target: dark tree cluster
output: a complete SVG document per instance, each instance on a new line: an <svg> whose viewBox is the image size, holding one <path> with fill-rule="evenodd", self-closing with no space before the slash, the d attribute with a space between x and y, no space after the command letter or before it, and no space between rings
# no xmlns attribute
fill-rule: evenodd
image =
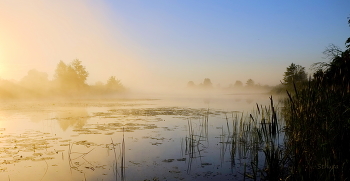
<svg viewBox="0 0 350 181"><path fill-rule="evenodd" d="M290 159L290 180L349 180L350 176L350 144L348 140L350 139L350 76L349 72L350 64L350 37L345 42L346 51L343 51L335 45L330 45L323 53L330 58L330 62L320 62L313 65L315 72L310 80L304 80L305 76L299 76L297 71L292 70L299 70L295 65L288 67L286 72L284 81L285 85L289 85L293 84L293 91L287 90L288 99L284 103L286 108L284 113L286 122L286 135L288 139L286 151ZM315 166L326 165L336 166L336 169L315 169ZM302 77L303 84L298 84L299 77ZM350 18L348 24L350 25Z"/></svg>

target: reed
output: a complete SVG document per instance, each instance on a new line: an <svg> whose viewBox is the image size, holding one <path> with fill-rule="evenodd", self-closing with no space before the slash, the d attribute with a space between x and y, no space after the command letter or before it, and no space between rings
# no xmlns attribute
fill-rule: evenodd
<svg viewBox="0 0 350 181"><path fill-rule="evenodd" d="M113 171L115 175L116 181L118 177L118 169L117 169L118 167L117 156L114 142L112 138L111 137L111 142L112 148L114 152L114 158L115 160L113 164Z"/></svg>
<svg viewBox="0 0 350 181"><path fill-rule="evenodd" d="M210 111L207 109L198 120L198 122L194 123L194 122L190 117L188 120L188 126L187 124L188 130L188 134L185 138L185 155L188 155L188 160L189 160L188 164L187 173L191 173L192 160L195 158L199 158L202 165L202 159L201 152L208 148L209 143L208 134L208 127ZM195 126L194 125L200 125L198 126L193 127Z"/></svg>
<svg viewBox="0 0 350 181"><path fill-rule="evenodd" d="M124 131L124 126L123 129L123 137L122 141L121 154L121 179L122 181L126 180L125 169L126 168L125 163L126 156L125 155L125 146Z"/></svg>
<svg viewBox="0 0 350 181"><path fill-rule="evenodd" d="M309 80L307 84L299 88L294 85L294 92L287 92L288 98L285 102L287 109L285 113L287 128L286 132L288 139L288 148L286 151L290 154L292 166L291 171L291 179L296 180L345 180L349 178L350 162L350 145L348 141L350 138L350 114L349 107L350 97L348 91L340 89L336 85L330 86L331 85L324 86L322 82L313 81Z"/></svg>
<svg viewBox="0 0 350 181"><path fill-rule="evenodd" d="M264 180L276 180L285 179L288 174L287 169L288 157L284 151L285 146L283 141L284 139L283 129L280 129L284 126L283 119L277 119L277 113L278 109L275 108L272 97L270 97L270 107L256 105L257 110L253 110L249 116L244 116L243 112L241 115L232 113L232 129L226 122L228 132L230 133L230 140L231 148L230 146L231 165L233 168L237 156L240 162L243 161L244 168L243 173L244 179L248 178L255 180L261 179ZM263 157L259 157L259 153L263 153ZM228 120L227 115L225 117L227 122Z"/></svg>

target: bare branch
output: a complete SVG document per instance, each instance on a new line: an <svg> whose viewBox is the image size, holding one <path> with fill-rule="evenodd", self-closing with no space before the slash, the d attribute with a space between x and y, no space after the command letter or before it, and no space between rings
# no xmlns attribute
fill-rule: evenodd
<svg viewBox="0 0 350 181"><path fill-rule="evenodd" d="M330 44L323 52L324 55L326 55L326 59L327 58L331 60L341 55L342 51L339 47L333 44Z"/></svg>

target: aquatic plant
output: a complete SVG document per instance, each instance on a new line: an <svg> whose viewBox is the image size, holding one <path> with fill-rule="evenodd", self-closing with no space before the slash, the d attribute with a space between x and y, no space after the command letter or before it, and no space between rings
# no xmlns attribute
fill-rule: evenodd
<svg viewBox="0 0 350 181"><path fill-rule="evenodd" d="M350 138L350 124L349 120L350 116L349 108L350 96L346 89L340 90L338 86L323 86L323 82L310 80L307 86L295 88L295 93L287 92L288 98L285 103L288 108L286 112L286 119L287 129L286 134L288 138L287 150L290 155L292 164L291 175L293 180L307 180L311 179L334 180L345 180L350 177L348 171L350 168L350 155L349 157L350 145L348 141Z"/></svg>

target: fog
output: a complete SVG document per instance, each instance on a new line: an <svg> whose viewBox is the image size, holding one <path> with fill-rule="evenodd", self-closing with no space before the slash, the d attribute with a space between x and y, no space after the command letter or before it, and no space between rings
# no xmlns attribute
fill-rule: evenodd
<svg viewBox="0 0 350 181"><path fill-rule="evenodd" d="M238 80L233 84L222 86L218 84L215 87L210 78L206 78L201 82L196 84L192 81L177 87L173 86L168 87L160 84L145 86L145 88L135 88L133 89L125 86L123 81L111 75L106 81L99 81L94 84L87 84L90 75L82 61L76 59L71 62L67 63L60 61L57 65L51 80L47 73L39 71L35 69L29 70L25 76L18 81L0 79L0 98L5 99L47 99L58 98L62 99L77 98L159 98L175 96L185 96L201 98L209 98L216 94L242 94L269 93L273 87L266 85L263 86L254 82L254 80L248 79L245 84Z"/></svg>
<svg viewBox="0 0 350 181"><path fill-rule="evenodd" d="M0 36L0 78L4 80L21 82L23 77L27 76L27 72L34 69L47 75L47 80L53 81L56 67L60 60L68 64L75 59L81 60L89 75L85 83L89 85L94 85L98 82L105 82L109 77L114 76L122 82L124 86L138 92L165 92L185 88L188 81L200 82L205 78L210 78L216 84L226 87L238 80L245 82L250 78L262 84L277 85L282 77L276 76L277 73L282 74L286 64L282 62L274 64L262 64L258 62L253 63L253 58L249 54L250 59L242 58L247 53L238 53L232 56L231 50L220 50L209 42L204 45L201 41L195 41L198 37L191 38L195 33L196 26L188 26L184 29L190 34L176 39L184 32L170 32L158 17L147 11L145 15L140 12L131 13L132 17L119 9L114 8L121 6L129 7L130 5L121 3L111 5L107 3L99 2L76 1L72 2L64 1L0 1L0 22L2 26ZM145 16L146 22L136 19ZM171 26L176 26L176 22L169 22ZM20 85L27 89L29 85ZM201 39L207 39L204 35ZM208 51L212 45L212 50Z"/></svg>
<svg viewBox="0 0 350 181"><path fill-rule="evenodd" d="M303 9L314 9L314 11L291 11L289 16L282 15L275 18L281 7L273 5L270 7L256 6L256 11L250 12L252 6L244 3L232 4L227 2L213 6L207 3L182 2L185 4L170 2L157 3L143 2L133 3L118 1L45 1L35 0L31 1L7 0L0 2L0 71L1 97L14 98L33 98L68 95L106 95L116 90L121 97L120 90L106 86L112 76L116 84L121 84L124 90L123 97L130 93L147 95L154 94L205 94L214 90L225 94L258 92L266 92L273 86L280 84L287 66L292 62L308 67L313 63L322 60L324 46L331 42L343 44L343 36L347 37L347 28L341 19L347 16L333 11L339 7L347 7L335 4L332 11L324 11L311 4L301 4ZM78 86L72 76L67 76L69 81L63 82L55 77L57 66L61 61L68 65L78 58L88 75ZM308 12L325 13L320 15L331 17L330 21L320 23L311 19L298 18L304 21L293 21L298 17L309 17ZM244 89L234 85L239 80L244 88L250 78L254 81L254 85ZM210 79L213 88L204 88L200 85L206 78ZM312 31L316 24L322 32L316 34ZM194 83L194 87L188 88L189 81ZM287 2L283 7L292 7Z"/></svg>

